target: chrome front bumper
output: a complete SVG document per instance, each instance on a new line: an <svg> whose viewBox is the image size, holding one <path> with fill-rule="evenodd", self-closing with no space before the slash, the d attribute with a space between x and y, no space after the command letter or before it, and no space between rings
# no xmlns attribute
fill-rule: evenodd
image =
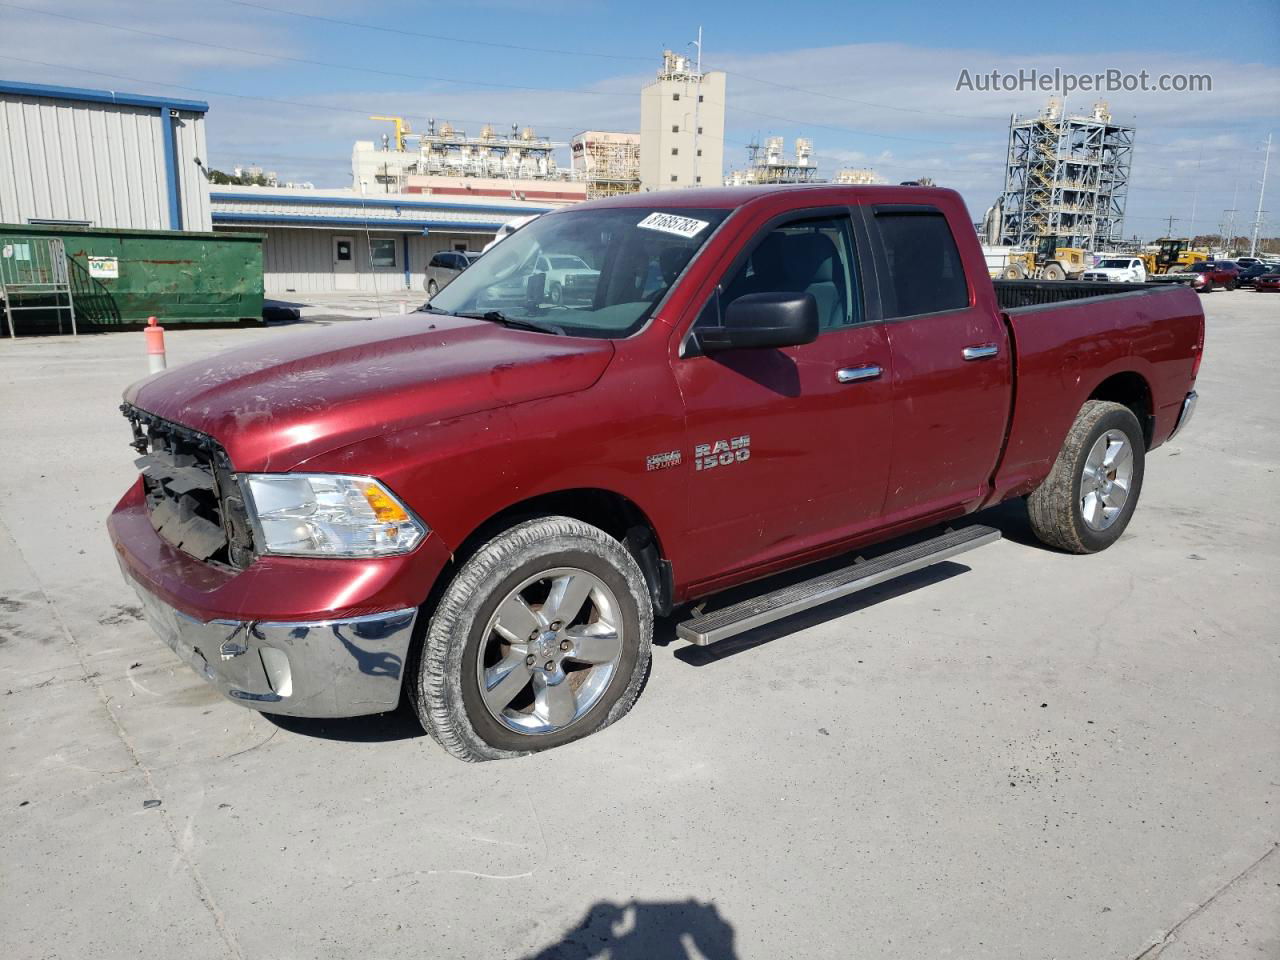
<svg viewBox="0 0 1280 960"><path fill-rule="evenodd" d="M396 707L416 613L415 608L346 619L289 623L222 620L203 622L174 609L125 572L125 577L139 597L147 621L171 649L222 695L241 705L269 713L318 718L355 716L390 711Z"/></svg>
<svg viewBox="0 0 1280 960"><path fill-rule="evenodd" d="M1178 419L1173 430L1170 434L1168 439L1173 439L1186 425L1191 419L1195 411L1198 400L1198 395L1196 391L1192 389L1187 395L1184 400Z"/></svg>

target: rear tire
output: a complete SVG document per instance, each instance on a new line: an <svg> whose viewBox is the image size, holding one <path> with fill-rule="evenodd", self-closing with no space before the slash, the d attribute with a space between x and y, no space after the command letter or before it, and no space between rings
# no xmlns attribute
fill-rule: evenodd
<svg viewBox="0 0 1280 960"><path fill-rule="evenodd" d="M434 297L438 292L438 286L435 280L429 280L426 289L429 299Z"/></svg>
<svg viewBox="0 0 1280 960"><path fill-rule="evenodd" d="M1062 267L1056 263L1051 263L1044 268L1043 273L1044 279L1054 281L1061 281L1065 279L1066 274Z"/></svg>
<svg viewBox="0 0 1280 960"><path fill-rule="evenodd" d="M1130 409L1117 403L1092 400L1083 405L1046 480L1028 497L1028 512L1033 532L1041 542L1068 552L1082 554L1098 552L1112 545L1123 533L1137 505L1144 476L1145 443L1139 421Z"/></svg>
<svg viewBox="0 0 1280 960"><path fill-rule="evenodd" d="M411 699L423 728L450 753L461 760L476 761L514 757L559 746L594 733L625 715L637 699L650 665L653 612L646 583L637 563L624 546L598 528L568 517L549 517L521 523L494 537L465 562L438 601L424 638L416 677L408 678Z"/></svg>

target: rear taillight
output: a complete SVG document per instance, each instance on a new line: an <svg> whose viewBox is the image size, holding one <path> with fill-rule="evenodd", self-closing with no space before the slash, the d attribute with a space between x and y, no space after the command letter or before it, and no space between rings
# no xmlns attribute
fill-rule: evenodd
<svg viewBox="0 0 1280 960"><path fill-rule="evenodd" d="M1198 375L1203 356L1204 338L1205 326L1202 318L1195 343L1193 347L1193 357L1192 380L1194 381Z"/></svg>

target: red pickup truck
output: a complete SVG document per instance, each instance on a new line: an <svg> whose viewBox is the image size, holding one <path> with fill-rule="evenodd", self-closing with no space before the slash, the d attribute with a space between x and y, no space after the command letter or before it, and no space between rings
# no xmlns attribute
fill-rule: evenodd
<svg viewBox="0 0 1280 960"><path fill-rule="evenodd" d="M1190 288L991 280L961 197L942 188L813 186L642 193L577 205L541 217L502 242L415 314L289 333L140 381L124 395L141 473L108 522L122 570L162 638L224 696L261 711L321 718L390 711L406 693L428 733L463 760L500 758L556 746L598 730L629 710L647 674L654 617L687 609L678 637L707 644L997 539L996 529L963 523L921 540L920 534L1012 497L1027 497L1032 528L1047 545L1081 554L1101 550L1121 536L1139 499L1146 457L1191 417L1204 334L1203 312ZM727 606L715 603L719 591L914 532L913 543ZM556 298L537 264L550 256L585 265L557 276Z"/></svg>

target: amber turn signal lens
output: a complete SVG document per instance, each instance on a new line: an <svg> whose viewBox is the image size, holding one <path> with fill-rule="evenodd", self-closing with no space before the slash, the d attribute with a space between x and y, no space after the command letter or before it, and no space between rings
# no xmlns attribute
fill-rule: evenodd
<svg viewBox="0 0 1280 960"><path fill-rule="evenodd" d="M399 523L409 521L409 516L405 510L378 486L370 484L364 487L363 494L378 520L384 523Z"/></svg>

